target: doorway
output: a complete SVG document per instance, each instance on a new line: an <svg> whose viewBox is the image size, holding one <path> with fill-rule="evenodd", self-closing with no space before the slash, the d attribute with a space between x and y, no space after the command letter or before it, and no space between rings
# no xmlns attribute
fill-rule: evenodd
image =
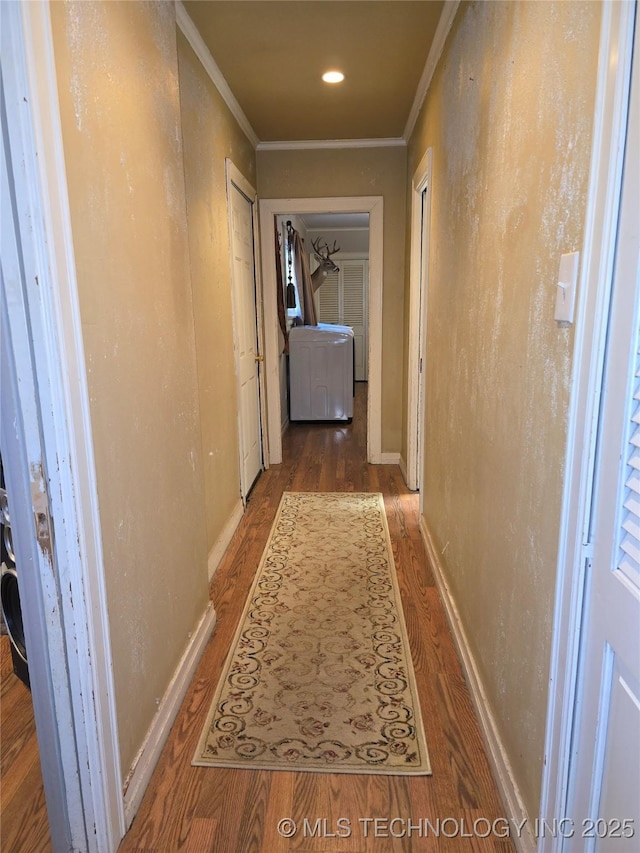
<svg viewBox="0 0 640 853"><path fill-rule="evenodd" d="M420 513L423 509L423 486L425 410L426 344L429 251L432 149L428 149L415 172L412 184L409 330L408 351L408 399L406 481L409 488L420 492Z"/></svg>
<svg viewBox="0 0 640 853"><path fill-rule="evenodd" d="M279 328L277 310L277 289L274 252L276 220L277 216L328 214L369 214L369 269L368 336L368 354L367 461L374 464L382 461L381 444L382 307L383 215L383 197L373 197L285 199L266 199L260 201L260 220L264 309L265 357L265 371L267 398L267 416L270 463L282 462L282 392L280 376Z"/></svg>
<svg viewBox="0 0 640 853"><path fill-rule="evenodd" d="M302 321L300 298L293 260L288 251L289 227L298 232L310 261L311 275L322 266L314 247L319 248L322 256L329 252L336 269L325 269L321 284L314 292L315 315L319 324L331 326L345 326L352 329L354 349L353 366L353 381L365 383L368 379L368 356L369 246L369 217L367 213L325 213L301 215L290 213L276 217L284 284L290 281L293 287L293 303L285 309L285 320L288 330ZM282 434L289 424L290 365L286 356L283 352L280 357L281 419Z"/></svg>
<svg viewBox="0 0 640 853"><path fill-rule="evenodd" d="M262 408L264 394L261 387L263 358L261 342L259 307L261 303L256 258L256 192L228 158L226 162L229 235L232 264L232 297L234 324L234 345L238 394L239 453L241 497L244 504L251 489L264 467L263 427L264 418Z"/></svg>
<svg viewBox="0 0 640 853"><path fill-rule="evenodd" d="M304 217L308 238L308 245L326 246L338 267L338 271L328 272L322 285L315 293L317 319L321 323L349 326L354 331L354 380L364 382L368 380L368 329L367 312L368 300L369 218L367 213L357 214L317 214Z"/></svg>
<svg viewBox="0 0 640 853"><path fill-rule="evenodd" d="M0 155L2 208L9 213L2 220L2 280L0 284L0 335L3 400L0 419L0 435L7 491L11 501L11 522L18 572L35 721L39 743L47 744L40 757L53 848L114 851L124 832L125 821L114 696L89 408L66 185L49 6L45 4L0 4L2 88L2 150Z"/></svg>

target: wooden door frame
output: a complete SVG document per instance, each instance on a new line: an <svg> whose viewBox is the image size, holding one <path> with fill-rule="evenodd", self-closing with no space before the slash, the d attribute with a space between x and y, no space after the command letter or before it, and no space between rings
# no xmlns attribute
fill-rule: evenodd
<svg viewBox="0 0 640 853"><path fill-rule="evenodd" d="M22 555L30 552L43 568L33 577L33 593L23 606L38 741L46 747L41 760L53 849L80 849L99 853L115 851L125 831L123 795L91 421L71 227L49 4L38 2L2 5L2 68L9 124L10 182L14 189L19 220L17 227L25 264L25 290L14 274L3 290L9 369L18 386L17 401L21 416L10 425L31 469L30 495L24 492L11 514L22 518ZM48 555L30 546L26 525L40 505L42 514L50 513L55 533ZM14 466L9 475L17 486L28 477ZM41 459L44 469L36 477L32 463Z"/></svg>
<svg viewBox="0 0 640 853"><path fill-rule="evenodd" d="M246 505L247 494L252 484L243 484L242 431L243 426L240 399L240 384L237 305L235 273L233 254L233 227L231 195L234 186L247 198L252 208L253 242L253 259L255 282L255 306L258 353L264 355L263 310L262 282L259 260L259 227L257 206L257 193L255 189L234 164L230 158L226 158L225 163L230 264L231 271L234 356L238 401L238 452L241 501ZM266 424L267 413L264 375L265 371L259 365L258 380L260 401L260 436L263 468L269 467L269 459Z"/></svg>
<svg viewBox="0 0 640 853"><path fill-rule="evenodd" d="M280 356L278 342L277 292L274 249L275 243L275 216L291 214L303 215L314 213L369 213L369 311L368 320L369 344L367 457L370 463L377 464L387 461L381 449L382 318L383 264L383 197L378 196L350 197L263 199L259 202L264 313L265 367L267 399L267 428L271 464L282 462L281 403L279 368Z"/></svg>
<svg viewBox="0 0 640 853"><path fill-rule="evenodd" d="M582 618L586 589L585 567L590 557L587 544L594 483L596 444L607 328L616 244L631 73L635 3L603 3L589 189L576 321L570 406L558 562L540 815L547 822L567 816L568 790L578 684L578 659L583 629ZM560 853L565 842L559 837L551 840L539 838L538 851L546 853Z"/></svg>
<svg viewBox="0 0 640 853"><path fill-rule="evenodd" d="M423 509L423 478L425 403L427 299L428 287L430 220L433 148L428 148L418 166L412 180L411 219L410 289L409 298L407 438L406 481L409 489L420 490L420 513ZM425 193L424 206L421 200Z"/></svg>

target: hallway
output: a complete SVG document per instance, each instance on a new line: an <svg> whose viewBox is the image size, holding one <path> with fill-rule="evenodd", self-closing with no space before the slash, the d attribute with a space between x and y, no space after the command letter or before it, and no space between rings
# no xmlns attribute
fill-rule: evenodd
<svg viewBox="0 0 640 853"><path fill-rule="evenodd" d="M636 652L638 564L619 543L637 539L636 478L621 463L637 468L636 437L628 417L637 343L637 234L635 213L637 152L637 3L567 2L444 3L433 39L397 11L426 4L396 3L333 4L358 11L344 57L358 44L387 81L407 57L397 48L387 64L362 35L374 7L388 6L412 37L416 75L392 91L394 111L384 108L372 76L360 75L386 125L306 125L278 79L271 89L286 122L264 126L264 75L249 70L254 57L283 68L257 14L249 23L266 51L257 51L217 14L259 8L273 33L279 12L300 11L302 43L327 48L316 36L313 3L50 2L2 4L3 205L10 211L2 256L3 387L0 449L12 463L11 502L24 567L20 584L54 847L115 853L131 815L138 815L122 850L229 850L502 849L535 850L537 820L599 818L598 803L615 803L607 812L626 821L639 763L627 742L637 727L637 656L630 655L635 679L618 679L631 724L605 681L617 671L598 631L613 627ZM435 775L411 780L194 769L190 758L283 490L378 490L385 498ZM364 456L364 409L351 427L296 426L287 433L284 460L263 474L245 514L240 496L237 372L228 186L232 168L248 182L258 208L291 210L291 201L367 199L378 208L381 255L369 317L377 317L369 389L369 456ZM3 731L3 768L17 769L28 796L3 778L3 831L22 830L14 850L45 850L44 796L32 777L36 749L9 746L5 735L25 720L19 710ZM326 98L355 98L346 118L365 119L370 98L347 85L330 95L314 70L316 98L304 84L302 97L313 120L327 116ZM595 579L609 578L613 554L634 596L626 610L602 605ZM275 304L261 314L263 375L279 379L274 358L281 352ZM277 27L290 82L303 83L317 58L304 50L295 64L288 27ZM257 221L263 286L273 266L269 234ZM505 812L529 820L507 839L497 838ZM270 450L279 449L282 413L274 405L268 431ZM282 818L301 824L291 841L276 833ZM404 486L425 469L419 498ZM610 335L618 316L625 318L624 335ZM335 831L341 818L354 830L346 838ZM609 750L623 773L608 773ZM23 802L32 810L25 821L16 814ZM14 705L3 685L3 713ZM276 381L264 399L278 402ZM253 103L243 84L259 87ZM593 431L606 421L606 440Z"/></svg>
<svg viewBox="0 0 640 853"><path fill-rule="evenodd" d="M172 853L176 851L228 853L275 853L288 850L357 853L361 851L437 850L512 851L499 798L440 600L426 558L418 526L418 495L408 492L398 466L371 466L366 463L366 384L358 384L352 425L291 425L283 438L283 463L264 472L256 485L244 517L213 580L211 590L218 621L133 825L119 848L120 853ZM381 491L384 498L422 707L433 772L431 777L389 777L210 769L190 766L191 758L283 491ZM278 835L278 822L292 817L299 831L289 840Z"/></svg>

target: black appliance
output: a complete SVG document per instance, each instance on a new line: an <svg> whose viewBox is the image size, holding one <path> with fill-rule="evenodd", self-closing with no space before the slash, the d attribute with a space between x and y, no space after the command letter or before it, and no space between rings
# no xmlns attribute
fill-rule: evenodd
<svg viewBox="0 0 640 853"><path fill-rule="evenodd" d="M30 687L28 666L18 582L18 576L13 549L9 505L5 484L1 455L0 458L0 601L3 619L10 640L12 660L14 672L26 686Z"/></svg>

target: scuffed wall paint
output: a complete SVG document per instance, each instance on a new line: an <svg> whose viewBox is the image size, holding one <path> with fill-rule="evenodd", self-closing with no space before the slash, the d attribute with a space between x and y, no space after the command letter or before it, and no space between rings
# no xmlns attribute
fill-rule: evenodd
<svg viewBox="0 0 640 853"><path fill-rule="evenodd" d="M402 375L403 341L405 214L407 153L405 147L323 150L257 151L259 198L302 198L381 195L384 199L384 227L382 355L382 452L399 452L402 444L402 384L397 378Z"/></svg>
<svg viewBox="0 0 640 853"><path fill-rule="evenodd" d="M546 715L547 685L568 406L573 330L554 321L555 291L560 254L581 248L594 105L600 4L576 2L462 3L410 143L408 175L412 175L427 147L433 147L433 170L427 336L424 516L436 542L516 776L532 817L538 810Z"/></svg>
<svg viewBox="0 0 640 853"><path fill-rule="evenodd" d="M60 2L50 4L79 297L89 387L121 761L125 777L131 767L207 602L207 559L199 409L182 156L175 19L172 3Z"/></svg>
<svg viewBox="0 0 640 853"><path fill-rule="evenodd" d="M226 189L225 157L229 158L253 186L256 182L254 151L183 35L178 33L178 42L182 124L185 154L184 159L196 336L204 464L208 549L212 549L235 508L240 496L237 382L234 356L231 275Z"/></svg>

